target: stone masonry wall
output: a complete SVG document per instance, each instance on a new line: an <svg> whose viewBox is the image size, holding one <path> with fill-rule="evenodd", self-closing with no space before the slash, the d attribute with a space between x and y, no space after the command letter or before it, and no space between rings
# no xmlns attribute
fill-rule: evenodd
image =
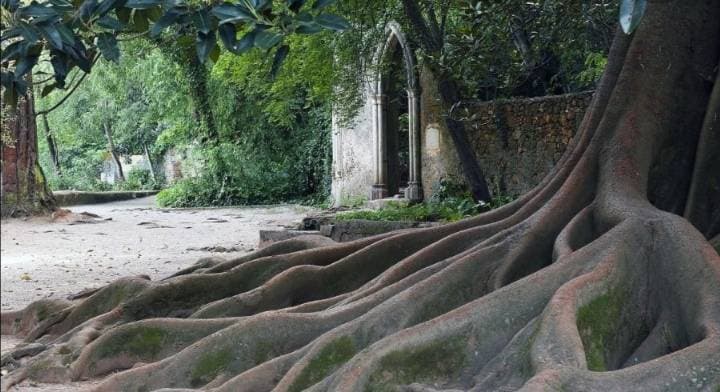
<svg viewBox="0 0 720 392"><path fill-rule="evenodd" d="M473 146L493 195L516 196L529 190L543 178L562 155L576 130L592 97L592 92L524 99L499 100L465 105L454 112L455 118L463 119ZM422 141L422 179L426 198L434 193L442 179L460 183L464 182L460 166L451 140L445 127L443 114L432 79L428 72L424 72L421 81L423 90L421 111Z"/></svg>

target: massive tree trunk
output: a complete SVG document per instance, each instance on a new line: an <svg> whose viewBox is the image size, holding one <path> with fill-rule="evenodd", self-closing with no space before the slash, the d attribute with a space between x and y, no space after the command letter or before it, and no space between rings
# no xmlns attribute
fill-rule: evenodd
<svg viewBox="0 0 720 392"><path fill-rule="evenodd" d="M106 376L98 391L182 390L253 391L471 390L476 391L716 391L720 381L720 257L707 240L718 238L718 186L695 183L717 175L718 154L697 145L718 146L720 2L695 0L650 2L641 26L633 36L618 35L611 50L609 63L575 140L555 169L534 189L509 205L474 218L439 227L396 232L338 245L318 236L280 242L253 254L228 261L204 261L166 280L154 282L139 278L121 279L74 303L59 301L36 302L24 310L2 314L2 331L46 343L49 348L3 378L5 387L25 378L60 381Z"/></svg>
<svg viewBox="0 0 720 392"><path fill-rule="evenodd" d="M0 142L2 167L0 176L2 180L0 187L1 213L2 217L46 213L52 211L55 205L54 199L46 184L44 175L38 161L37 134L37 128L31 89L28 89L28 95L20 98L15 111L8 107L2 107L2 133Z"/></svg>

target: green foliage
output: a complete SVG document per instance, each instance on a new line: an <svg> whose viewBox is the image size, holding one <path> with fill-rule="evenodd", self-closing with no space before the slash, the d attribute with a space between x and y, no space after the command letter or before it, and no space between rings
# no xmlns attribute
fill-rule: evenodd
<svg viewBox="0 0 720 392"><path fill-rule="evenodd" d="M144 34L149 32L151 37L156 37L170 26L175 26L174 32L180 36L194 36L198 58L204 63L208 57L216 60L220 52L217 42L218 31L225 48L232 53L239 54L253 47L266 50L280 45L286 37L296 34L308 34L324 30L341 31L349 27L344 18L325 12L330 2L313 2L313 7L306 7L306 0L269 1L241 0L237 2L222 2L216 3L154 0L104 1L75 1L59 0L24 3L17 0L3 0L0 4L2 23L2 41L9 40L0 61L5 102L14 106L19 96L24 95L28 87L25 75L37 65L41 57L50 58L54 82L49 89L64 88L69 74L76 67L89 74L100 54L108 60L118 61L120 54L116 37L121 34L135 33ZM276 69L287 54L287 48L276 51Z"/></svg>
<svg viewBox="0 0 720 392"><path fill-rule="evenodd" d="M126 181L117 183L115 189L122 190L152 190L161 189L163 185L161 181L153 180L149 170L134 168L126 174Z"/></svg>
<svg viewBox="0 0 720 392"><path fill-rule="evenodd" d="M358 219L384 221L456 221L466 217L478 214L485 210L481 205L477 204L470 198L449 198L442 201L428 202L409 205L402 203L391 202L379 209L375 210L362 210L340 213L336 215L336 219L341 220L347 220Z"/></svg>
<svg viewBox="0 0 720 392"><path fill-rule="evenodd" d="M336 215L336 219L345 220L360 219L382 221L444 221L451 222L482 213L501 206L513 201L513 197L502 195L497 195L488 203L478 203L474 201L467 186L461 183L446 179L442 179L434 188L434 192L428 200L422 203L410 204L403 202L390 202L378 210L360 210L340 213Z"/></svg>
<svg viewBox="0 0 720 392"><path fill-rule="evenodd" d="M617 9L616 1L583 1L571 2L552 0L529 2L518 0L485 1L474 0L465 2L449 15L446 49L441 57L430 59L460 82L463 89L462 95L468 99L488 100L516 96L536 96L580 91L593 88L599 73L592 74L596 78L588 78L586 58L592 53L606 57L613 36ZM580 73L585 73L585 78L577 78Z"/></svg>
<svg viewBox="0 0 720 392"><path fill-rule="evenodd" d="M272 80L267 77L272 64L260 51L251 51L242 56L221 55L211 73L209 83L210 102L219 137L214 143L193 147L201 151L202 160L199 176L180 181L158 195L158 203L167 206L195 206L269 203L292 200L303 200L315 204L325 201L329 193L331 156L330 117L330 98L333 90L328 79L332 72L332 52L329 35L318 34L310 36L297 36L287 40L291 47L284 67ZM159 139L166 144L185 144L192 146L192 138L169 128L175 135L164 132Z"/></svg>
<svg viewBox="0 0 720 392"><path fill-rule="evenodd" d="M161 161L165 145L156 142L159 134L167 131L185 135L191 133L192 105L186 93L190 88L185 81L179 67L171 62L158 50L141 40L125 44L123 51L132 54L117 64L101 60L79 88L61 105L47 115L51 133L58 146L62 176L54 171L49 155L45 128L42 121L38 121L40 160L48 179L51 189L102 190L112 189L110 185L100 182L100 176L104 162L110 159L106 129L111 133L116 153L123 155L144 155L146 146L153 162ZM115 185L115 189L127 190L157 188L161 183L154 184L149 180L150 172L140 173L124 173L128 182ZM40 111L53 106L65 96L57 91L37 100L36 105Z"/></svg>

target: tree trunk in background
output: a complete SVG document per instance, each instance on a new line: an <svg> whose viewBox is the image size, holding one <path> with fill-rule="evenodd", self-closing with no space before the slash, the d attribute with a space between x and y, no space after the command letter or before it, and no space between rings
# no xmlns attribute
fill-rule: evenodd
<svg viewBox="0 0 720 392"><path fill-rule="evenodd" d="M194 110L195 117L205 125L207 133L203 141L208 141L213 142L218 140L219 134L215 123L210 102L208 86L208 69L197 58L195 45L192 43L185 43L177 41L162 41L152 41L178 65L182 68L189 83L190 88L189 92L192 98L195 107Z"/></svg>
<svg viewBox="0 0 720 392"><path fill-rule="evenodd" d="M116 151L113 140L112 136L112 132L108 124L103 124L103 130L105 134L108 144L108 149L115 163L116 168L119 179L124 183L125 179L120 158Z"/></svg>
<svg viewBox="0 0 720 392"><path fill-rule="evenodd" d="M43 172L38 162L37 135L37 129L31 88L28 88L28 95L20 99L14 113L7 107L2 107L1 170L0 197L1 201L0 208L1 217L26 215L47 213L55 209L55 201L47 186Z"/></svg>
<svg viewBox="0 0 720 392"><path fill-rule="evenodd" d="M148 148L146 144L143 144L143 148L145 156L149 166L149 170L152 181L156 181L156 176L154 166Z"/></svg>
<svg viewBox="0 0 720 392"><path fill-rule="evenodd" d="M62 174L59 157L58 147L55 139L50 129L48 120L46 114L43 114L42 117L45 130L45 134L51 159L56 175L61 176Z"/></svg>
<svg viewBox="0 0 720 392"><path fill-rule="evenodd" d="M459 159L463 173L474 200L488 202L492 198L482 169L470 143L465 126L462 122L453 119L449 112L460 102L458 90L458 85L453 79L434 64L429 64L437 79L440 96L443 108L446 112L445 121ZM427 53L438 59L442 51L443 43L442 33L436 23L429 17L427 21L423 16L419 6L415 0L402 0L406 15L413 31L417 37L421 48ZM434 29L429 26L436 26Z"/></svg>
<svg viewBox="0 0 720 392"><path fill-rule="evenodd" d="M474 200L479 201L490 202L491 196L483 171L474 152L466 131L464 124L460 121L453 119L449 112L447 114L445 122L459 158L465 178L473 196ZM458 95L457 83L442 75L438 78L438 88L444 108L450 108L459 103L460 99Z"/></svg>

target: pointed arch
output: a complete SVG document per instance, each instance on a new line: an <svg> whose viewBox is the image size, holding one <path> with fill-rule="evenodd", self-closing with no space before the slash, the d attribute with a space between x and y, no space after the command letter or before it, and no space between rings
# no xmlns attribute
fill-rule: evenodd
<svg viewBox="0 0 720 392"><path fill-rule="evenodd" d="M398 23L393 21L386 26L386 38L377 51L373 59L374 71L372 85L374 113L373 130L375 146L375 182L372 187L372 199L389 198L387 160L387 121L385 117L387 110L387 94L385 90L382 64L389 55L399 48L402 54L403 65L406 75L408 100L409 138L409 162L408 185L405 192L405 197L413 201L421 201L423 196L421 180L420 141L420 102L419 79L417 72L415 55Z"/></svg>

